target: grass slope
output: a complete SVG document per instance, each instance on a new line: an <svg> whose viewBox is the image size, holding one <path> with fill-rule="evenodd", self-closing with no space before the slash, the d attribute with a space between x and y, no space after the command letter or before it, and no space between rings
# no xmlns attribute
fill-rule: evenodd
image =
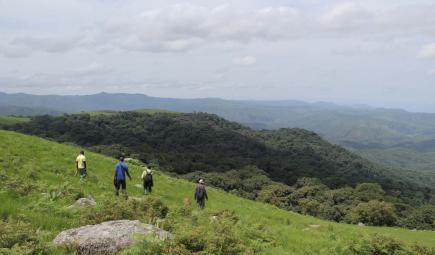
<svg viewBox="0 0 435 255"><path fill-rule="evenodd" d="M362 236L378 233L397 238L407 243L417 243L428 246L435 247L435 232L425 231L411 231L397 228L361 227L324 221L282 210L269 205L240 198L216 189L209 188L209 194L210 200L205 211L197 212L203 223L209 221L210 213L224 209L234 210L239 216L243 226L251 226L260 224L265 225L270 237L274 239L274 245L262 251L262 254L338 254L339 248L344 244L353 239L358 239ZM87 153L89 178L84 184L80 184L78 178L74 176L74 159L80 148L73 146L63 145L39 138L6 131L0 131L0 140L2 144L0 148L0 174L19 179L27 179L29 175L36 176L33 184L43 187L48 193L70 186L79 187L85 195L94 195L98 203L101 198L112 194L112 170L115 160L95 153ZM28 218L34 227L49 232L45 240L50 241L58 232L64 229L78 226L80 214L68 211L65 207L73 202L71 198L46 200L40 190L24 195L18 195L2 187L0 191L0 217L5 218L16 215L21 214ZM156 172L155 177L155 190L152 196L158 197L172 210L183 206L183 199L193 197L194 184ZM133 185L140 183L141 169L131 164L131 173L134 178L128 185L129 196L141 196L142 190ZM320 228L310 228L310 224L318 224Z"/></svg>
<svg viewBox="0 0 435 255"><path fill-rule="evenodd" d="M0 116L0 124L7 125L12 125L16 124L23 123L30 121L30 118L26 117L22 117L8 116Z"/></svg>

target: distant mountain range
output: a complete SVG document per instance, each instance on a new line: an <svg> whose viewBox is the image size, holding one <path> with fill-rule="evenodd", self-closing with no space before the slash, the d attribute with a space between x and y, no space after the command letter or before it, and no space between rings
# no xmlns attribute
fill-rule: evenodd
<svg viewBox="0 0 435 255"><path fill-rule="evenodd" d="M317 133L329 141L342 145L373 161L389 166L419 170L435 173L435 114L425 113L414 113L396 109L373 108L366 106L343 106L324 102L310 103L294 100L272 101L239 101L214 98L190 99L180 99L152 97L141 94L117 94L101 93L92 95L74 96L15 94L0 93L0 110L0 114L37 115L42 113L55 115L61 112L69 113L86 111L113 110L119 111L146 108L156 108L182 112L204 112L213 113L232 121L238 122L255 129L273 129L285 127L294 127L307 129ZM36 111L26 111L22 109L32 109ZM13 109L8 111L1 110L6 108Z"/></svg>

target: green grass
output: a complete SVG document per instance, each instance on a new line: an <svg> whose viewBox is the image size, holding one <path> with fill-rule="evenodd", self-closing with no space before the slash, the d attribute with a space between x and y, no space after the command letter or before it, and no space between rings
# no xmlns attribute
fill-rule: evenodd
<svg viewBox="0 0 435 255"><path fill-rule="evenodd" d="M8 125L12 125L15 124L24 123L30 121L30 118L26 117L22 117L8 116L0 116L0 124Z"/></svg>
<svg viewBox="0 0 435 255"><path fill-rule="evenodd" d="M65 209L75 200L70 197L64 197L47 199L46 192L64 190L70 187L78 187L84 194L94 196L98 203L102 198L113 195L112 184L114 159L86 151L89 177L85 183L81 184L78 177L74 176L75 169L75 157L81 148L60 144L39 138L7 131L0 131L0 173L5 175L9 178L15 178L19 180L30 180L30 175L35 180L31 182L40 189L24 195L4 188L4 182L0 191L0 216L4 218L20 215L24 215L36 229L47 231L51 239L63 229L79 226L80 213ZM209 201L204 211L195 212L207 228L211 213L225 209L233 210L239 215L242 226L263 226L274 241L274 245L263 250L261 254L335 254L339 253L338 249L351 240L378 233L399 239L406 243L411 244L417 243L426 246L435 247L435 231L412 231L398 228L376 227L362 227L325 221L279 209L273 206L240 198L217 189L209 188ZM153 196L161 199L172 211L183 206L183 202L186 198L191 199L193 195L194 185L184 180L173 178L157 171L155 175L155 184ZM141 170L139 166L131 165L131 173L134 179L128 183L128 191L130 196L141 196L143 190L133 185L140 184ZM311 228L313 224L321 226L318 228Z"/></svg>

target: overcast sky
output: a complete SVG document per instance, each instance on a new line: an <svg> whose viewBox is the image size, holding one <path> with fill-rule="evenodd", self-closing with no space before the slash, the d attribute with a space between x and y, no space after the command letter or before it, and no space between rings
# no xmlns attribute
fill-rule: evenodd
<svg viewBox="0 0 435 255"><path fill-rule="evenodd" d="M416 111L435 111L435 1L412 0L372 0L350 1L300 0L175 1L163 0L154 1L99 0L0 0L0 91L42 94L85 94L107 92L141 93L154 96L186 98L199 97L219 97L231 99L294 99L312 101L326 101L348 104L367 104L377 106L398 107Z"/></svg>

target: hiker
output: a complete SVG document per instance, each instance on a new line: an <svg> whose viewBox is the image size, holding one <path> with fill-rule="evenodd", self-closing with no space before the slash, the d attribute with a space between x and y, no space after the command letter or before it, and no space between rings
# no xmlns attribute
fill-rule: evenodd
<svg viewBox="0 0 435 255"><path fill-rule="evenodd" d="M205 205L205 200L208 200L208 196L206 191L203 179L200 179L196 188L195 192L194 197L197 202L200 209L204 209Z"/></svg>
<svg viewBox="0 0 435 255"><path fill-rule="evenodd" d="M84 153L83 149L77 157L76 160L76 171L75 175L76 177L77 173L80 173L80 180L83 181L83 180L87 175L87 171L86 158L84 154Z"/></svg>
<svg viewBox="0 0 435 255"><path fill-rule="evenodd" d="M115 170L114 178L115 194L117 197L119 194L119 189L122 188L121 191L124 195L127 200L128 196L126 190L126 179L125 174L126 176L126 173L130 180L132 179L129 173L127 164L125 163L124 162L124 157L120 156L119 161L115 166L114 170Z"/></svg>
<svg viewBox="0 0 435 255"><path fill-rule="evenodd" d="M143 181L144 193L144 194L151 193L153 185L153 179L152 170L149 168L145 167L144 171L143 172L141 177Z"/></svg>

